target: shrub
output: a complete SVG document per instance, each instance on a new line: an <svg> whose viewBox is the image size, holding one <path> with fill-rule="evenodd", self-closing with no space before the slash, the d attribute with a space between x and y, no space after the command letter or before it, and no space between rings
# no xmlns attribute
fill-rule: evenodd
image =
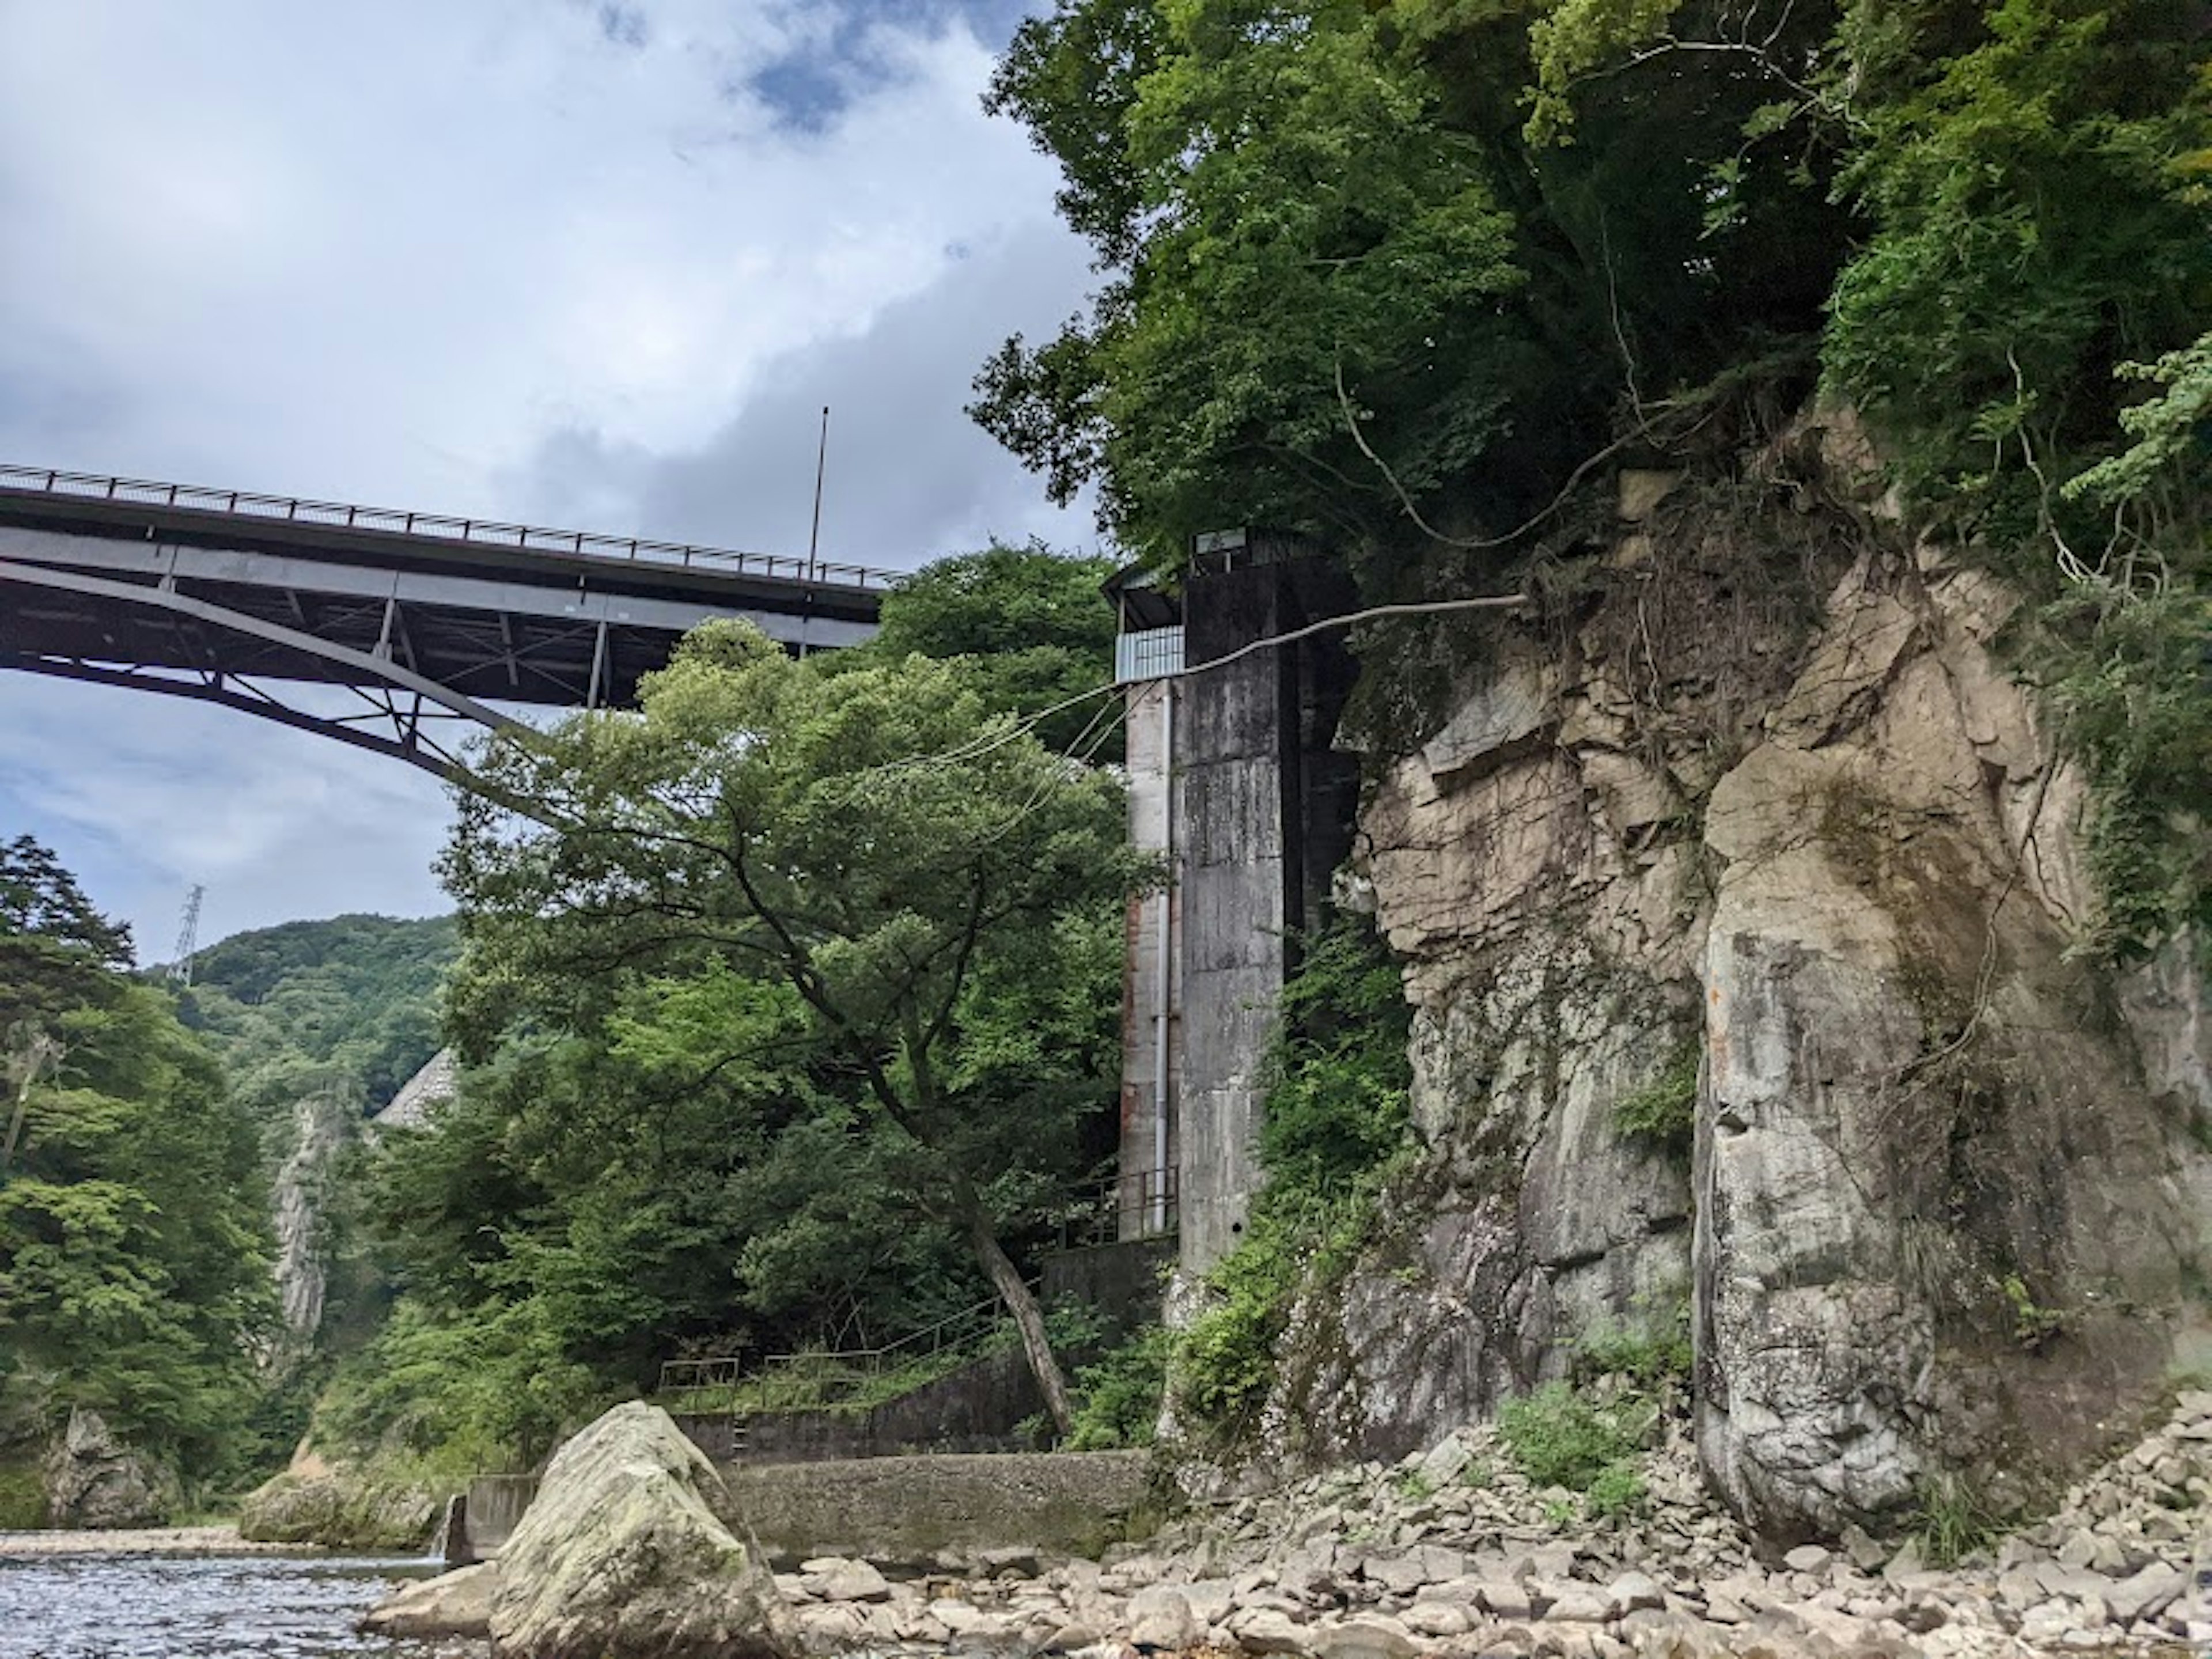
<svg viewBox="0 0 2212 1659"><path fill-rule="evenodd" d="M1644 1085L1620 1099L1614 1109L1615 1127L1624 1137L1673 1157L1687 1157L1692 1143L1700 1049L1693 1039L1679 1045L1661 1071Z"/></svg>
<svg viewBox="0 0 2212 1659"><path fill-rule="evenodd" d="M1624 1377L1645 1389L1690 1376L1693 1363L1689 1300L1686 1294L1675 1297L1663 1309L1640 1308L1641 1320L1632 1323L1599 1322L1585 1330L1575 1341L1574 1369L1578 1377L1591 1379L1610 1376Z"/></svg>
<svg viewBox="0 0 2212 1659"><path fill-rule="evenodd" d="M1650 1411L1640 1396L1606 1405L1565 1383L1553 1382L1500 1407L1497 1426L1509 1454L1525 1476L1538 1486L1557 1486L1585 1494L1611 1467L1637 1455L1649 1431Z"/></svg>
<svg viewBox="0 0 2212 1659"><path fill-rule="evenodd" d="M1148 1327L1095 1363L1079 1369L1076 1378L1079 1397L1069 1449L1096 1450L1152 1444L1164 1391L1170 1339L1164 1327Z"/></svg>

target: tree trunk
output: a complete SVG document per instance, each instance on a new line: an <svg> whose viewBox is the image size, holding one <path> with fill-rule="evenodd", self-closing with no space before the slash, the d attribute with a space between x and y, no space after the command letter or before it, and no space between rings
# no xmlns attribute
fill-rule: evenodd
<svg viewBox="0 0 2212 1659"><path fill-rule="evenodd" d="M1060 1439L1073 1433L1073 1412L1064 1377L1050 1349L1039 1304L1015 1266L1000 1248L988 1218L976 1199L963 1194L970 1243L983 1268L1017 1325L1026 1358Z"/></svg>

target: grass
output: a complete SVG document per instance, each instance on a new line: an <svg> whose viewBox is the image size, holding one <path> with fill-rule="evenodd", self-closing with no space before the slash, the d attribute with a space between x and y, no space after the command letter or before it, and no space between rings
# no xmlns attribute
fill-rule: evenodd
<svg viewBox="0 0 2212 1659"><path fill-rule="evenodd" d="M1630 1392L1607 1401L1556 1381L1500 1407L1497 1426L1508 1455L1531 1483L1540 1488L1559 1488L1581 1497L1583 1512L1595 1520L1630 1514L1641 1508L1647 1494L1639 1464L1654 1422L1654 1408L1643 1395Z"/></svg>
<svg viewBox="0 0 2212 1659"><path fill-rule="evenodd" d="M2002 1530L2002 1522L1960 1476L1947 1474L1931 1478L1922 1488L1917 1521L1912 1533L1923 1561L1931 1568L1948 1569L1991 1543Z"/></svg>
<svg viewBox="0 0 2212 1659"><path fill-rule="evenodd" d="M1700 1052L1698 1042L1692 1039L1678 1046L1660 1072L1641 1087L1619 1100L1613 1114L1615 1129L1625 1138L1674 1158L1686 1158L1691 1152L1694 1133L1695 1106Z"/></svg>
<svg viewBox="0 0 2212 1659"><path fill-rule="evenodd" d="M655 1402L672 1413L746 1414L823 1410L843 1413L864 1413L953 1373L988 1350L964 1347L946 1350L897 1365L879 1367L840 1362L831 1358L781 1364L727 1384L674 1391L657 1397Z"/></svg>

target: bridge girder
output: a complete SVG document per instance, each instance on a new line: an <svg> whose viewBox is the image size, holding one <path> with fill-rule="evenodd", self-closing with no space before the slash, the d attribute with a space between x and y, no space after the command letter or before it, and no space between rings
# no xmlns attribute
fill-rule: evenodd
<svg viewBox="0 0 2212 1659"><path fill-rule="evenodd" d="M743 617L797 652L853 644L869 637L889 574L863 568L136 481L0 466L0 667L219 704L392 756L451 777L459 763L457 726L501 731L518 724L488 702L586 708L627 702L680 635L709 617ZM301 683L334 688L325 694L300 692Z"/></svg>

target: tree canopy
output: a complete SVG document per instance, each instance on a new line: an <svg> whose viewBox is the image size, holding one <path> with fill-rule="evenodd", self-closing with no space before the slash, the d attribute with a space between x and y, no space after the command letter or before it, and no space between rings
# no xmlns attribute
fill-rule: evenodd
<svg viewBox="0 0 2212 1659"><path fill-rule="evenodd" d="M793 661L747 627L710 623L642 686L638 711L577 715L538 743L494 746L482 762L488 794L468 802L441 868L459 905L464 951L451 991L452 1024L478 1073L428 1139L394 1152L387 1178L412 1292L479 1328L500 1321L590 1374L627 1369L641 1383L672 1344L768 1333L913 1330L990 1286L1014 1316L1048 1402L1065 1420L1065 1391L1017 1252L1111 1137L1121 900L1133 877L1115 776L1050 753L1017 719L989 711L1006 693L987 657L902 653ZM917 603L901 626L937 647L976 641ZM946 588L1002 580L1008 551L965 564ZM1081 634L1048 617L1035 635Z"/></svg>
<svg viewBox="0 0 2212 1659"><path fill-rule="evenodd" d="M26 837L8 844L0 916L0 961L9 964L8 1160L0 1165L0 1426L44 1420L75 1404L97 1407L121 1430L203 1479L235 1469L256 1451L250 1420L259 1394L252 1356L275 1311L269 1275L265 1176L252 1120L228 1097L215 1056L178 1021L168 993L125 975L128 936L97 915L52 854ZM39 969L27 992L20 971L27 963Z"/></svg>
<svg viewBox="0 0 2212 1659"><path fill-rule="evenodd" d="M978 376L975 416L1066 498L1095 483L1108 526L1128 545L1172 565L1194 532L1253 520L1323 533L1387 575L1446 538L1480 543L1518 526L1607 444L1662 448L1715 414L1717 391L1759 382L1791 403L1820 370L1907 454L1929 494L2017 499L2064 522L2061 483L2122 447L2123 364L2188 349L2212 322L2212 100L2197 9L2177 0L1839 0L1777 7L1736 0L1064 0L1021 27L987 98L1061 164L1063 213L1095 246L1103 283L1087 313L1042 346L1012 339Z"/></svg>

